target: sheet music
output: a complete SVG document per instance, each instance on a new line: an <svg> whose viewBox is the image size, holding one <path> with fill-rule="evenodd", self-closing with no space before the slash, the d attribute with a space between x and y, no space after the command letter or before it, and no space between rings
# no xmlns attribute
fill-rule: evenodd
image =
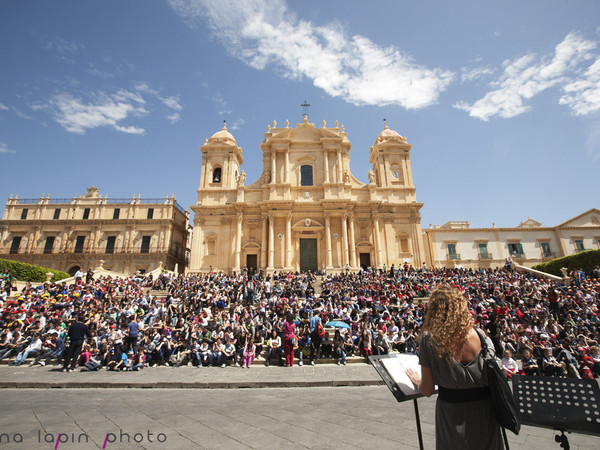
<svg viewBox="0 0 600 450"><path fill-rule="evenodd" d="M411 368L421 375L421 367L419 364L418 356L411 354L394 354L391 358L381 359L381 363L393 380L398 386L404 395L413 395L420 393L406 374L406 369Z"/></svg>

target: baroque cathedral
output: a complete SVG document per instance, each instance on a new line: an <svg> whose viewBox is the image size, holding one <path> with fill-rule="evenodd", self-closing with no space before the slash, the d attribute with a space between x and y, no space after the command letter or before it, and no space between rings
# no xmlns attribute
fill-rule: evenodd
<svg viewBox="0 0 600 450"><path fill-rule="evenodd" d="M417 265L425 261L420 212L423 203L417 203L410 162L411 146L403 136L385 126L370 149L368 184L361 183L350 171L350 142L344 128L336 121L334 127L316 126L305 115L303 121L292 128L287 120L283 128L274 123L268 126L261 145L263 157L263 172L257 181L247 185L242 150L226 127L212 135L201 147L202 163L197 203L190 208L194 211L194 223L189 272L238 271L245 268L271 273L277 271L333 271L356 270L361 267L408 264Z"/></svg>

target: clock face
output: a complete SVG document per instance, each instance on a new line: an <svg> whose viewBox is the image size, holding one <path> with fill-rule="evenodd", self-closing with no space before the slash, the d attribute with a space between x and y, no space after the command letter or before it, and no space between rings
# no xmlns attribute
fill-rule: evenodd
<svg viewBox="0 0 600 450"><path fill-rule="evenodd" d="M392 174L394 178L399 178L399 172L397 171L393 171Z"/></svg>

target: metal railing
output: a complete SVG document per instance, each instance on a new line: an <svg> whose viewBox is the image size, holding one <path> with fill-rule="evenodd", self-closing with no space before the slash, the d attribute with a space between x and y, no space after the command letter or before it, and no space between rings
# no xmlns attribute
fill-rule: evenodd
<svg viewBox="0 0 600 450"><path fill-rule="evenodd" d="M100 203L103 204L125 204L129 205L133 203L136 204L150 204L165 205L165 198L103 198L99 197ZM83 198L24 198L20 199L12 199L12 202L19 205L32 204L36 205L41 203L44 204L76 204ZM185 214L185 209L179 203L175 201L174 205L181 213ZM168 204L172 202L173 198L168 198Z"/></svg>
<svg viewBox="0 0 600 450"><path fill-rule="evenodd" d="M492 260L493 258L493 257L492 253L486 252L484 253L479 253L479 260Z"/></svg>
<svg viewBox="0 0 600 450"><path fill-rule="evenodd" d="M456 253L447 253L447 260L461 260L461 255Z"/></svg>

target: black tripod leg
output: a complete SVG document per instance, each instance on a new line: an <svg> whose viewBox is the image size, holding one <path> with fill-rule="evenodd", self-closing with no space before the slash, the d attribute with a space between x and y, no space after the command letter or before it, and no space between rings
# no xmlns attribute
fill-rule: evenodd
<svg viewBox="0 0 600 450"><path fill-rule="evenodd" d="M413 399L414 405L416 422L418 435L419 443L419 449L422 450L424 449L421 428L419 412L418 407L417 398Z"/></svg>
<svg viewBox="0 0 600 450"><path fill-rule="evenodd" d="M504 427L501 427L502 432L504 441L505 447L506 450L509 450L509 446L507 438L506 431Z"/></svg>

